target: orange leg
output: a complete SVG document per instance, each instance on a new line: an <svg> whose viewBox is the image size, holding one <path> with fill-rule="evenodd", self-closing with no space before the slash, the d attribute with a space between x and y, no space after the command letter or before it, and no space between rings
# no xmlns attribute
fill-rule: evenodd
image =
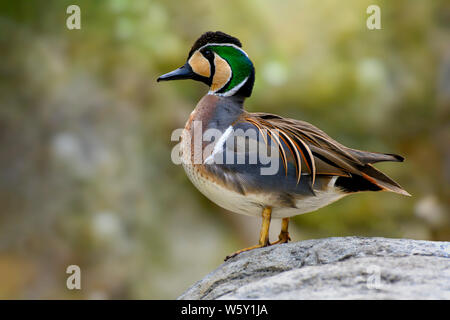
<svg viewBox="0 0 450 320"><path fill-rule="evenodd" d="M265 247L269 245L270 245L269 240L269 230L270 226L272 209L269 207L263 209L262 216L262 224L260 233L259 244L246 248L237 251L232 254L227 256L225 259L225 261L243 252L258 248Z"/></svg>
<svg viewBox="0 0 450 320"><path fill-rule="evenodd" d="M279 235L279 240L275 241L276 242L271 243L271 245L281 243L286 243L291 240L290 236L289 235L288 228L289 222L289 218L283 218L282 220L281 231Z"/></svg>

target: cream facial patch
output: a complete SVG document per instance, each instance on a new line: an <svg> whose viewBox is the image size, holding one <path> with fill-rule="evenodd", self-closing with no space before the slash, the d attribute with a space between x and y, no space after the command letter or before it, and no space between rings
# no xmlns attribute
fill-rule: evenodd
<svg viewBox="0 0 450 320"><path fill-rule="evenodd" d="M211 67L209 61L198 51L196 51L191 57L188 61L188 62L192 69L195 73L205 77L210 77L211 73Z"/></svg>

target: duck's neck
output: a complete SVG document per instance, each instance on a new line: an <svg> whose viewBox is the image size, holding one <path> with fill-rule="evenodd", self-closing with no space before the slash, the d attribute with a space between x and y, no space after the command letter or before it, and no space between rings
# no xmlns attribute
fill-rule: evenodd
<svg viewBox="0 0 450 320"><path fill-rule="evenodd" d="M245 97L239 96L224 97L211 94L206 94L199 102L191 115L188 123L192 123L194 121L201 121L203 130L212 129L217 129L221 131L225 130L244 112L243 105Z"/></svg>
<svg viewBox="0 0 450 320"><path fill-rule="evenodd" d="M245 97L239 96L230 96L228 97L219 97L215 104L213 113L208 125L209 128L214 128L218 129L222 131L226 129L242 114Z"/></svg>
<svg viewBox="0 0 450 320"><path fill-rule="evenodd" d="M243 109L244 102L246 98L245 96L239 95L235 95L231 96L219 96L219 104L229 105L236 108Z"/></svg>

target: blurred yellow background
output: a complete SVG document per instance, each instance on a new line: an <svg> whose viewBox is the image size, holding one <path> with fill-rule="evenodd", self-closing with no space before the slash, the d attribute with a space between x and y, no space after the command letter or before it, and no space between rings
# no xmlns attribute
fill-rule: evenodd
<svg viewBox="0 0 450 320"><path fill-rule="evenodd" d="M221 263L226 254L257 242L260 223L258 219L229 213L210 202L191 185L181 167L171 163L171 131L182 127L197 102L208 90L203 84L191 81L156 84L156 77L183 65L191 45L203 32L220 30L239 38L256 67L256 82L252 97L246 102L247 110L270 112L311 122L345 145L365 150L398 153L406 158L405 163L384 163L377 166L401 184L413 196L409 198L387 193L368 193L350 196L317 212L294 217L291 230L293 240L349 235L394 237L450 241L450 1L393 1L358 0L346 1L280 1L260 0L238 1L110 0L106 1L1 1L0 7L0 298L72 299L133 298L172 299ZM81 267L82 290L66 289L66 267L72 263ZM368 30L366 8L372 4L380 5L382 30ZM81 7L81 30L68 30L66 9L72 3ZM271 237L275 238L279 230L279 222L273 222Z"/></svg>

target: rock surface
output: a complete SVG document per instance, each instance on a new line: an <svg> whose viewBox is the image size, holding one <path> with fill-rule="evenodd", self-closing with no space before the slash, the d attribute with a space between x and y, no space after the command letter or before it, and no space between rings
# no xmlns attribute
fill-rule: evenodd
<svg viewBox="0 0 450 320"><path fill-rule="evenodd" d="M450 242L438 242L401 239L346 237L311 240L272 246L243 253L227 261L183 293L178 299L450 299Z"/></svg>

